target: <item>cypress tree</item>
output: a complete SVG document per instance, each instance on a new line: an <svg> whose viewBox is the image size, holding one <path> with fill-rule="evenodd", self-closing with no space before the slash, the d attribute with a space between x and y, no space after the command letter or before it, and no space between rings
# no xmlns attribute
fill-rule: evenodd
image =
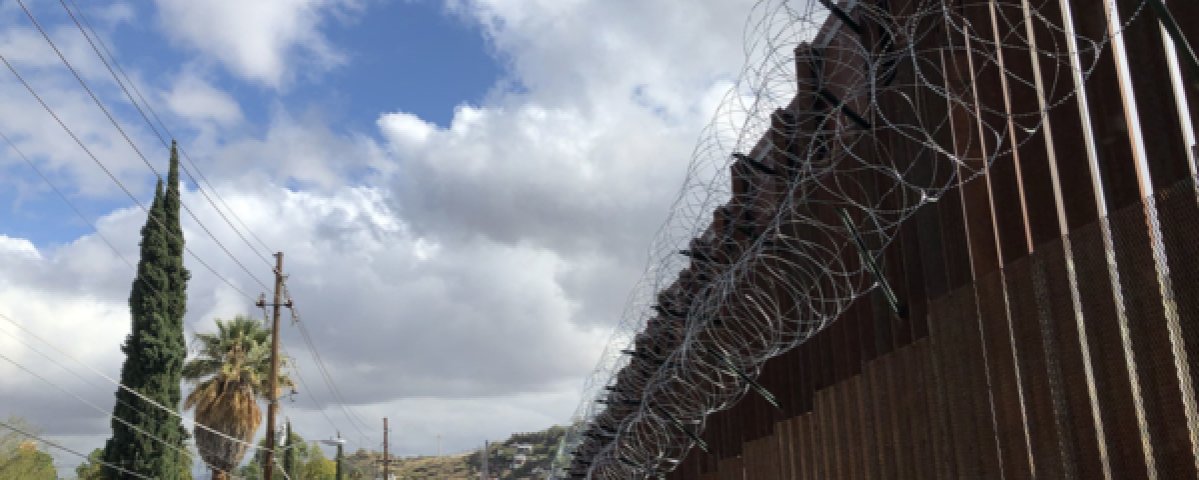
<svg viewBox="0 0 1199 480"><path fill-rule="evenodd" d="M190 460L181 453L187 433L178 417L142 399L143 397L177 412L181 397L181 372L187 352L183 332L183 318L186 302L186 284L190 275L183 265L183 239L179 219L178 159L176 149L172 143L168 184L164 192L161 178L157 184L154 199L143 227L137 276L133 281L129 301L132 329L121 350L127 355L121 373L121 383L138 393L117 389L112 425L113 435L106 443L104 460L150 478L173 480L189 478ZM111 479L129 476L107 468Z"/></svg>

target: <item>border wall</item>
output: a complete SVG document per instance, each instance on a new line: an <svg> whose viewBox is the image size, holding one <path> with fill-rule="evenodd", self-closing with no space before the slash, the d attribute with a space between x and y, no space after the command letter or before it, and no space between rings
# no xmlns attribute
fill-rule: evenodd
<svg viewBox="0 0 1199 480"><path fill-rule="evenodd" d="M730 164L731 199L713 213L710 227L683 252L715 269L728 268L768 231L761 218L794 215L865 226L870 217L840 208L847 190L876 210L903 209L884 170L850 169L822 181L852 187L798 192L784 187L803 162L820 162L844 153L871 159L873 149L887 149L894 169L912 177L952 183L941 195L900 218L890 236L831 239L817 227L775 231L821 248L846 271L861 271L865 294L852 298L793 348L772 353L735 403L706 417L682 457L665 472L632 468L639 476L705 480L993 478L1199 478L1199 417L1194 396L1199 363L1199 214L1193 127L1199 124L1199 76L1148 1L1113 0L1121 17L1109 23L1104 0L945 0L943 14L921 17L924 49L892 66L889 76L861 75L860 57L842 56L841 41L881 49L894 40L872 22L883 13L902 19L927 0L841 2L816 39L795 48L798 94L771 117L771 131ZM668 397L645 391L638 372L654 370L653 357L693 339L672 317L685 317L684 291L697 291L714 276L692 267L659 294L658 313L639 335L629 364L616 374L608 390L635 389L641 402L664 398L688 402L685 391ZM760 249L741 278L765 278L744 296L769 313L803 309L776 276L805 259L790 259L786 250ZM981 165L922 162L901 129L871 129L883 123L916 125L951 157L993 159ZM603 478L596 466L603 452L621 449L609 435L592 435L577 447L567 478ZM1171 0L1165 3L1189 45L1199 45L1199 1ZM625 418L638 407L612 402L593 424L621 425L623 435L639 435ZM772 328L769 320L745 317L732 309L720 331L732 335ZM1068 58L1051 58L1035 45L1068 45L1072 36L1103 47ZM992 38L972 37L952 25L958 21L991 26ZM1035 112L1035 128L1019 139L1021 117L1013 112ZM793 281L831 282L810 287L834 292L834 280L791 274ZM914 86L873 94L872 81ZM814 154L810 143L824 135L842 136ZM816 132L831 118L854 131ZM1006 139L988 135L988 126L1007 122ZM968 102L947 101L944 92L955 92ZM1047 88L1048 78L1070 88ZM940 77L912 81L932 71Z"/></svg>

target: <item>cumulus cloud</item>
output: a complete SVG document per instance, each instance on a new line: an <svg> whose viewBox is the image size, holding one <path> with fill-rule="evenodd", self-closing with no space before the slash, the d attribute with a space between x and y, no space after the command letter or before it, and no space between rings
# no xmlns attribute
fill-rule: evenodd
<svg viewBox="0 0 1199 480"><path fill-rule="evenodd" d="M361 8L354 0L291 0L269 1L215 0L198 1L184 0L156 0L159 26L164 34L176 42L214 58L236 75L272 88L281 87L289 77L302 68L326 70L343 62L344 57L319 30L319 26L333 14Z"/></svg>
<svg viewBox="0 0 1199 480"><path fill-rule="evenodd" d="M241 109L237 102L228 93L216 88L208 82L194 73L188 72L178 76L171 88L165 95L165 105L176 115L191 122L211 122L223 127L233 126L243 120Z"/></svg>
<svg viewBox="0 0 1199 480"><path fill-rule="evenodd" d="M335 373L340 395L358 406L393 404L404 399L464 399L555 392L590 367L600 336L560 320L569 316L572 304L554 278L563 261L549 252L524 250L488 243L460 247L451 252L412 234L382 199L383 193L369 187L347 187L328 195L292 191L276 186L252 191L223 190L223 198L239 213L239 218L267 244L286 252L290 291L326 366ZM137 261L137 231L145 215L130 208L101 219L98 233L45 252L23 239L0 236L0 313L69 351L77 359L115 377L123 357L116 347L130 329L125 299L134 271L102 243L109 239L126 260ZM252 297L264 287L244 272L190 219L183 220L191 252L184 262L192 272L187 320L188 332L212 330L212 319L253 312ZM102 412L80 410L72 396L57 396L51 403L39 400L56 389L6 363L0 366L0 387L6 405L34 419L50 433L101 434L107 426ZM0 344L13 361L42 370L49 380L107 409L113 387L74 363L72 371L57 371L31 348L39 346L34 338L5 322ZM284 341L305 381L302 406L288 414L302 421L320 421L322 414L313 408L337 410L338 397L328 390L295 324L284 328ZM260 278L269 283L269 267L257 261L249 246L225 239L225 245ZM208 227L220 233L223 222L195 191L183 197ZM49 420L52 410L73 408L77 415ZM222 276L215 276L195 258L200 258ZM327 425L313 425L310 432L331 430Z"/></svg>
<svg viewBox="0 0 1199 480"><path fill-rule="evenodd" d="M446 128L406 111L378 112L374 132L349 131L330 124L320 112L278 107L262 128L218 128L185 145L225 201L271 249L285 252L291 295L341 393L329 392L295 325L283 328L284 342L308 385L284 411L307 437L331 436L327 415L354 441L356 430L336 400L340 395L377 441L378 417L389 416L410 435L401 436L401 451L431 454L435 435L444 435L446 451L462 450L518 430L532 430L567 420L586 372L590 370L644 265L645 249L675 197L697 135L741 63L740 20L753 0L683 4L663 1L454 0L447 8L478 26L512 70L484 103L458 106ZM18 238L0 237L1 310L73 347L86 348L85 360L115 373L122 359L116 347L129 329L125 301L133 272L93 234L56 247L33 245ZM172 40L214 58L237 75L270 87L282 86L299 68L336 66L341 56L318 29L334 12L359 6L337 1L242 2L158 0L159 25ZM209 330L213 318L251 312L252 297L266 288L241 270L192 220L184 218L189 247L234 285L228 285L190 257L189 329ZM160 93L173 113L191 124L239 125L244 119L238 105L217 86L183 72ZM55 423L37 401L50 395L2 372L0 400L56 434L101 439L108 422L85 412L69 423ZM270 270L190 185L184 200L257 278L269 283ZM134 262L143 213L131 207L104 215L97 225ZM28 146L41 158L73 158L77 153L29 133ZM112 389L70 382L66 371L52 377L106 404ZM21 119L0 115L0 128L23 125ZM376 440L356 439L363 448L378 448ZM21 131L36 132L49 127L28 124ZM68 328L82 321L98 331ZM66 179L76 189L88 178Z"/></svg>
<svg viewBox="0 0 1199 480"><path fill-rule="evenodd" d="M76 136L86 142L91 153L105 165L110 173L125 185L138 185L150 172L72 75L40 34L30 26L23 24L4 29L0 36L0 53L60 118L66 122ZM119 188L74 141L28 91L24 85L6 69L0 70L0 100L10 114L0 116L0 129L28 156L38 161L44 173L70 186L66 191L93 198L121 195ZM73 26L48 26L51 36L72 66L101 98L120 95L119 88L84 39ZM125 131L138 145L155 145L148 131L138 123L125 123ZM27 169L22 160L5 145L0 150L0 167ZM132 187L133 193L145 193L144 189ZM6 181L21 181L10 177Z"/></svg>
<svg viewBox="0 0 1199 480"><path fill-rule="evenodd" d="M472 0L449 2L449 9L479 24L502 55L511 60L515 82L527 88L517 92L499 92L483 104L458 106L450 125L444 129L404 111L381 114L377 123L398 165L391 182L395 206L415 230L462 242L477 237L504 244L534 246L557 252L569 261L558 277L581 307L570 319L585 324L612 325L623 304L623 298L641 270L646 246L676 195L699 129L706 123L741 62L740 21L728 21L745 15L752 2L719 2L682 8L667 2L612 1L594 2Z"/></svg>
<svg viewBox="0 0 1199 480"><path fill-rule="evenodd" d="M269 123L259 135L226 136L210 144L189 149L193 157L204 158L208 174L239 184L244 188L271 183L292 184L301 188L328 191L347 184L361 184L381 174L394 171L394 165L381 146L370 135L361 132L339 133L326 120L321 111L312 110L296 113L278 108L271 116Z"/></svg>

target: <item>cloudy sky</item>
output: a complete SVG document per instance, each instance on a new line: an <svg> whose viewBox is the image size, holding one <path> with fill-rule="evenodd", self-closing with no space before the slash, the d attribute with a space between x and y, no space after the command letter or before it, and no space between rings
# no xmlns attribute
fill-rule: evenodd
<svg viewBox="0 0 1199 480"><path fill-rule="evenodd" d="M270 281L269 253L283 250L294 302L338 390L331 393L297 327L285 323L284 346L296 360L303 391L282 402L283 412L306 438L328 438L339 429L353 447L380 448L382 416L391 417L393 451L403 455L435 453L439 434L444 452L465 450L515 433L565 423L645 263L647 247L680 188L696 138L742 64L742 29L753 0L270 0L79 1L82 13L131 82L125 88L145 101L157 132L142 117L58 0L23 0L51 39L120 126L125 138L77 81L16 1L0 3L0 53L74 133L82 148L7 69L0 69L0 130L17 148L0 142L0 312L21 326L0 318L0 353L21 366L0 360L0 416L21 415L56 440L87 453L106 439L114 388L101 374L117 377L129 324L127 300L144 212L130 196L148 204L157 171L166 171L167 151L159 136L177 138L203 180L186 179L184 201L197 218L184 218L192 277L186 321L191 331L211 330L213 319L257 312L251 303ZM61 474L79 460L56 452Z"/></svg>

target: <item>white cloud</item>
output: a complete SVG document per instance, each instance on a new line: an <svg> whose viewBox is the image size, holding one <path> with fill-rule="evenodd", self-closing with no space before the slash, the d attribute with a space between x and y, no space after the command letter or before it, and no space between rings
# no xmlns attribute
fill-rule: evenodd
<svg viewBox="0 0 1199 480"><path fill-rule="evenodd" d="M451 255L412 235L384 200L384 193L369 187L346 187L328 195L292 191L271 185L248 192L222 187L221 194L251 229L268 244L285 252L290 289L326 365L336 373L341 394L358 405L396 405L414 398L468 399L555 391L590 368L600 336L561 320L571 315L572 303L554 278L563 261L551 252L516 248L487 242L457 245ZM125 301L133 272L93 234L69 244L41 253L27 240L0 236L0 311L85 362L115 377L123 357L118 348L130 326ZM187 217L184 226L189 248L234 284L230 287L190 256L184 259L193 276L189 286L188 330L211 330L212 318L253 312L253 296L262 289ZM70 408L75 399L62 396L49 404L39 399L55 390L22 372L4 366L0 384L0 404L35 420L49 432L102 433L108 424L92 421L98 412L79 411L77 416L52 421L45 414L57 408ZM314 407L307 394L329 409L332 399L295 326L284 327L284 342L306 380L305 407ZM196 192L188 192L183 199L253 273L269 283L269 268L227 233L220 219ZM122 210L99 221L99 228L128 260L137 261L137 232L145 218L138 210ZM101 406L111 406L111 385L75 364L74 373L49 369L48 378ZM7 357L46 372L47 361L20 344L0 338Z"/></svg>
<svg viewBox="0 0 1199 480"><path fill-rule="evenodd" d="M0 234L0 251L4 254L12 254L18 256L29 257L33 259L40 259L41 256L36 247L28 240L20 238L13 238Z"/></svg>
<svg viewBox="0 0 1199 480"><path fill-rule="evenodd" d="M378 122L380 128L398 148L405 151L420 148L426 145L430 137L435 131L437 127L431 123L427 122L412 114L401 112L397 112L382 115Z"/></svg>
<svg viewBox="0 0 1199 480"><path fill-rule="evenodd" d="M363 133L337 133L320 110L311 110L297 115L280 109L273 114L269 124L260 135L249 135L231 138L225 136L222 143L189 148L192 158L205 161L207 175L237 183L242 189L270 182L296 184L303 188L330 191L346 184L361 183L377 175L394 170L394 165L374 139Z"/></svg>
<svg viewBox="0 0 1199 480"><path fill-rule="evenodd" d="M668 2L501 1L480 0L449 3L453 11L480 24L503 57L511 60L514 80L528 90L494 93L485 104L458 106L450 126L442 129L407 112L384 113L377 123L397 161L391 189L397 209L416 231L451 239L482 238L505 244L535 246L560 253L568 265L559 276L582 305L573 321L611 325L643 265L645 248L673 201L700 130L726 91L742 60L739 21L753 4L749 1L709 3L684 7Z"/></svg>
<svg viewBox="0 0 1199 480"><path fill-rule="evenodd" d="M511 64L511 81L525 87L516 93L498 89L481 104L459 106L445 129L405 111L379 112L375 132L346 132L319 112L277 105L266 127L205 130L199 142L184 142L191 156L246 225L273 248L284 251L293 297L351 409L370 422L387 415L409 432L399 447L412 453L431 453L435 434L444 434L446 451L462 450L517 430L531 430L566 421L585 373L589 372L643 267L645 249L676 195L698 133L741 64L741 20L753 0L689 3L624 0L466 0L447 4L481 27L498 54ZM119 345L128 326L125 303L132 271L108 252L98 238L90 235L31 256L21 239L0 237L0 283L11 297L0 297L0 310L22 318L109 372L120 367ZM330 68L342 57L318 30L331 12L357 6L337 1L248 2L159 0L159 24L166 35L217 60L239 76L277 88L303 68ZM352 435L294 327L287 326L283 338L309 385L286 412L310 439L332 435L322 411ZM196 124L241 125L241 108L216 86L183 72L163 95L173 112ZM52 413L72 401L43 402L52 395L43 389L14 390L10 374L0 378L0 402L56 434L103 434L108 424L83 411L72 421L56 422ZM209 330L212 318L252 312L252 302L190 258L189 326ZM50 168L82 172L67 179L71 186L101 189L107 179L84 176L77 148L50 134L56 126L4 114L0 128L17 128L30 152L57 163ZM189 247L251 297L265 289L240 270L191 220L185 220ZM268 281L270 272L194 191L184 200L256 276ZM102 217L98 226L135 262L142 212L127 208ZM55 91L65 111L77 115L106 159L131 162L76 95ZM54 376L100 402L111 402L111 388L68 383L64 371ZM0 85L0 100L27 108L21 92ZM146 178L129 173L121 178L145 191ZM140 169L135 163L114 163L119 172ZM70 329L78 321L101 331ZM13 308L17 298L36 306Z"/></svg>
<svg viewBox="0 0 1199 480"><path fill-rule="evenodd" d="M136 196L148 191L137 186L151 173L143 163L37 31L27 26L13 26L0 32L0 52L56 114L120 182L130 186ZM0 101L10 114L0 116L0 130L7 136L50 177L70 186L66 191L93 198L123 195L117 186L76 143L30 94L24 85L6 69L0 69ZM51 36L72 66L101 98L106 99L106 107L113 109L113 98L120 98L121 91L75 26L47 25ZM31 175L23 161L4 144L0 149L0 168L20 170L20 179ZM136 122L126 122L122 127L142 147L156 145L148 131ZM153 157L156 152L151 149L142 153Z"/></svg>
<svg viewBox="0 0 1199 480"><path fill-rule="evenodd" d="M159 26L165 35L178 43L214 58L235 74L258 83L275 88L283 86L287 79L303 68L325 70L343 62L343 55L335 49L318 29L329 14L360 8L354 0L284 0L262 1L224 0L156 0Z"/></svg>
<svg viewBox="0 0 1199 480"><path fill-rule="evenodd" d="M220 126L225 127L236 125L244 119L239 105L229 94L216 88L210 83L193 73L188 72L178 76L171 88L165 95L165 104L175 114L191 122L213 122Z"/></svg>

